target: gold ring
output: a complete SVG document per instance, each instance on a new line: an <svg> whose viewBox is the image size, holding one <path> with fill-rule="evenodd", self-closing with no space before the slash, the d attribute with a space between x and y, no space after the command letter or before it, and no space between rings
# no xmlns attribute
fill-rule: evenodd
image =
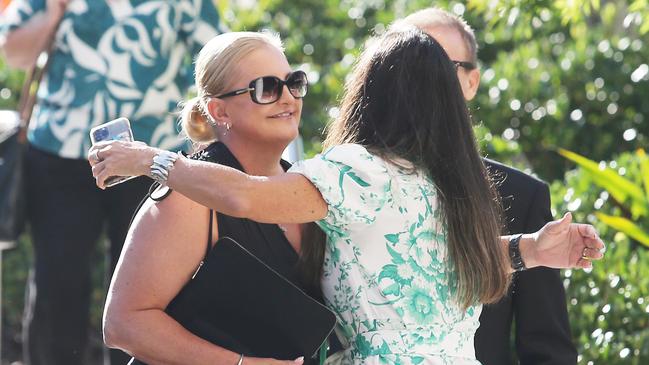
<svg viewBox="0 0 649 365"><path fill-rule="evenodd" d="M586 255L586 250L589 248L587 247L586 247L582 250L581 259L587 260L591 260L591 258L590 257Z"/></svg>
<svg viewBox="0 0 649 365"><path fill-rule="evenodd" d="M99 156L99 150L97 149L96 148L93 152L92 156L91 156L94 161L96 162L100 162L102 161L100 157Z"/></svg>

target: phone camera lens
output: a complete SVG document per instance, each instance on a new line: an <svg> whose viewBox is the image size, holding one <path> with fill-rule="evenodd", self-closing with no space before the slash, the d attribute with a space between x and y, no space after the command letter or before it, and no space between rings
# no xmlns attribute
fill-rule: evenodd
<svg viewBox="0 0 649 365"><path fill-rule="evenodd" d="M98 141L102 141L106 139L108 137L109 133L107 129L107 128L103 127L105 128L101 128L95 131L95 140Z"/></svg>

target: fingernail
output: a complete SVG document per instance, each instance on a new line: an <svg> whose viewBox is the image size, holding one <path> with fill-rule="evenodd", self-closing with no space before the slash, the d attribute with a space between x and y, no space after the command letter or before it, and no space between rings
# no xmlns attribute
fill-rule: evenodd
<svg viewBox="0 0 649 365"><path fill-rule="evenodd" d="M299 357L293 361L297 364L303 364L304 360L304 357L302 356L300 357Z"/></svg>

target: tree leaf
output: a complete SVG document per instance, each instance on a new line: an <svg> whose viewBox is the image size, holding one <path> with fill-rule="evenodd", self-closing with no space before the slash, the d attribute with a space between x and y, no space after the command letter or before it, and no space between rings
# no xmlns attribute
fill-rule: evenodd
<svg viewBox="0 0 649 365"><path fill-rule="evenodd" d="M644 149L638 149L636 153L639 159L641 176L642 178L645 191L645 196L649 202L649 159L646 155Z"/></svg>
<svg viewBox="0 0 649 365"><path fill-rule="evenodd" d="M597 212L599 213L595 213L596 217L603 223L618 231L623 233L647 247L649 248L649 233L644 229L633 222L627 218L621 217L612 216L601 213Z"/></svg>
<svg viewBox="0 0 649 365"><path fill-rule="evenodd" d="M615 171L607 167L603 169L600 168L598 163L576 153L560 148L557 152L565 158L574 162L588 173L593 178L593 182L608 191L612 197L622 204L628 203L638 216L642 216L647 215L648 211L649 202L642 188L631 181L621 176ZM630 203L627 199L631 199Z"/></svg>

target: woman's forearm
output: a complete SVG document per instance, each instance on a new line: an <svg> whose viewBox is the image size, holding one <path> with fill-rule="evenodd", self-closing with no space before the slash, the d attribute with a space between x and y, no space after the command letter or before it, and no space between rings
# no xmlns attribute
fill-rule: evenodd
<svg viewBox="0 0 649 365"><path fill-rule="evenodd" d="M11 67L25 69L29 69L35 64L38 57L47 46L50 39L57 28L60 18L50 14L46 11L35 15L23 25L10 32L7 36L2 46L7 63Z"/></svg>
<svg viewBox="0 0 649 365"><path fill-rule="evenodd" d="M534 248L534 245L536 241L535 234L523 234L519 242L519 246L521 257L524 263L526 268L529 269L539 266L536 260ZM512 238L517 235L509 235L507 236L501 236L501 241L504 247L504 249L508 251L511 237ZM510 273L514 272L510 264Z"/></svg>
<svg viewBox="0 0 649 365"><path fill-rule="evenodd" d="M327 212L327 205L317 189L304 176L297 174L285 174L269 177L248 175L232 168L212 163L181 158L177 160L169 175L168 184L171 188L179 192L194 201L228 215L237 217L246 218L265 223L302 223L311 222L324 218Z"/></svg>
<svg viewBox="0 0 649 365"><path fill-rule="evenodd" d="M150 364L223 364L236 364L240 355L210 343L192 334L161 310L157 309L141 310L119 314L112 313L108 308L104 322L104 339L108 347L120 348L140 360Z"/></svg>
<svg viewBox="0 0 649 365"><path fill-rule="evenodd" d="M176 161L167 181L168 186L194 201L230 216L248 218L251 198L251 186L254 178L235 169L212 163L206 163L189 159L181 158Z"/></svg>

